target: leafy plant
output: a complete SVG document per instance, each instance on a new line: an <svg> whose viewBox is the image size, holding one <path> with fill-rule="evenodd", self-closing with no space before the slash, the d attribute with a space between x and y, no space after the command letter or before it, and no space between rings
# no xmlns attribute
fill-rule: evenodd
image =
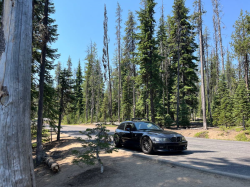
<svg viewBox="0 0 250 187"><path fill-rule="evenodd" d="M219 129L222 131L227 131L227 127L225 126L219 126Z"/></svg>
<svg viewBox="0 0 250 187"><path fill-rule="evenodd" d="M201 138L207 138L208 140L209 136L207 131L201 131L203 132L199 132L194 135L194 137Z"/></svg>
<svg viewBox="0 0 250 187"><path fill-rule="evenodd" d="M103 151L106 153L112 153L113 151L117 151L117 150L112 144L112 135L108 135L109 130L105 129L107 128L101 124L96 124L96 128L90 129L86 129L86 131L80 132L88 137L87 140L86 140L79 138L83 143L82 146L87 149L83 152L77 151L79 150L74 150L73 153L77 155L77 158L73 160L73 163L76 164L82 162L89 165L95 165L96 161L100 164L101 168L101 172L102 174L104 170L104 166L101 160L100 156L100 152Z"/></svg>
<svg viewBox="0 0 250 187"><path fill-rule="evenodd" d="M250 141L246 136L245 132L241 133L235 136L235 139L238 141Z"/></svg>
<svg viewBox="0 0 250 187"><path fill-rule="evenodd" d="M224 136L224 132L218 135L219 136Z"/></svg>
<svg viewBox="0 0 250 187"><path fill-rule="evenodd" d="M238 132L242 131L244 129L241 127L235 127L235 131Z"/></svg>

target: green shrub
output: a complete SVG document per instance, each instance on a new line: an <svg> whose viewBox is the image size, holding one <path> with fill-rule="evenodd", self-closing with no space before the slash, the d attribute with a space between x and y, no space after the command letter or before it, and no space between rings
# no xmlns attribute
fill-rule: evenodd
<svg viewBox="0 0 250 187"><path fill-rule="evenodd" d="M172 124L174 122L169 114L167 114L165 118L166 127L170 127Z"/></svg>
<svg viewBox="0 0 250 187"><path fill-rule="evenodd" d="M236 132L239 132L243 130L243 128L241 127L236 127L234 128Z"/></svg>
<svg viewBox="0 0 250 187"><path fill-rule="evenodd" d="M218 135L220 136L224 136L225 135L224 132L220 134Z"/></svg>
<svg viewBox="0 0 250 187"><path fill-rule="evenodd" d="M86 140L79 138L78 138L83 144L81 145L85 148L84 152L76 150L72 150L74 155L75 153L76 157L73 161L74 164L78 164L82 162L89 165L93 165L97 162L100 164L101 168L101 173L103 173L104 167L100 157L100 152L107 153L112 153L113 151L117 151L117 148L114 147L112 143L113 135L108 134L109 130L105 129L107 128L101 124L96 124L96 128L90 129L85 129L87 130L79 133L81 133L85 135L87 135L88 139Z"/></svg>
<svg viewBox="0 0 250 187"><path fill-rule="evenodd" d="M245 130L244 133L250 135L250 130Z"/></svg>
<svg viewBox="0 0 250 187"><path fill-rule="evenodd" d="M241 133L235 136L235 139L238 141L250 141L246 136L245 132Z"/></svg>
<svg viewBox="0 0 250 187"><path fill-rule="evenodd" d="M209 136L207 131L201 131L203 132L199 132L194 135L194 137L201 138L207 138L208 140Z"/></svg>
<svg viewBox="0 0 250 187"><path fill-rule="evenodd" d="M219 129L222 131L227 131L227 130L226 126L219 126Z"/></svg>

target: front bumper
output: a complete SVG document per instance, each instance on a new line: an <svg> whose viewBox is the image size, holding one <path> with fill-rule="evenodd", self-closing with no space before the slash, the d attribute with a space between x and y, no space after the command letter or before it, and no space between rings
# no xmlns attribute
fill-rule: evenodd
<svg viewBox="0 0 250 187"><path fill-rule="evenodd" d="M183 142L167 143L163 143L153 142L153 150L156 152L178 152L182 151L187 150L187 142Z"/></svg>

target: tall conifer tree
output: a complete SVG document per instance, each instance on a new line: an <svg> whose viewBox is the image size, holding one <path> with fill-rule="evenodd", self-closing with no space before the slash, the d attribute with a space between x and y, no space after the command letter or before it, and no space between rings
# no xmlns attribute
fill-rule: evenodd
<svg viewBox="0 0 250 187"><path fill-rule="evenodd" d="M190 24L188 15L189 11L185 6L184 0L175 0L173 7L173 16L169 19L170 31L168 41L168 45L171 50L169 55L170 55L172 61L171 66L171 71L173 71L175 83L172 88L177 91L172 94L172 102L177 103L178 107L178 96L176 97L175 93L179 93L177 88L178 84L178 69L180 70L179 74L180 82L179 80L180 95L179 99L180 101L184 100L184 102L187 106L189 111L194 108L197 104L197 93L198 91L196 83L198 82L197 70L197 66L193 61L197 61L197 57L195 57L193 53L197 50L197 43L196 45L195 40L194 27ZM178 48L177 43L180 43ZM178 61L180 62L178 67ZM183 124L185 123L179 122Z"/></svg>
<svg viewBox="0 0 250 187"><path fill-rule="evenodd" d="M160 57L157 52L156 40L154 36L155 26L155 21L154 16L155 12L154 9L156 4L154 0L146 0L144 8L142 8L137 12L140 23L141 24L137 27L140 29L140 33L138 33L138 40L139 38L138 47L138 51L140 70L140 74L142 82L145 85L147 94L147 100L149 94L150 104L151 119L154 123L155 121L155 95L159 87L159 83L161 83L159 75L159 65Z"/></svg>

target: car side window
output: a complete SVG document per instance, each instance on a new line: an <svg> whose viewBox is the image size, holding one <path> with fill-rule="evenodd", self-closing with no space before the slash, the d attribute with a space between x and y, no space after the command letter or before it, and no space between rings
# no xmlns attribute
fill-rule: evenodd
<svg viewBox="0 0 250 187"><path fill-rule="evenodd" d="M123 130L124 130L125 123L121 123L118 128L118 129Z"/></svg>
<svg viewBox="0 0 250 187"><path fill-rule="evenodd" d="M136 128L134 124L132 123L126 123L125 131L127 127L128 129L128 126L131 130L132 131L136 131Z"/></svg>
<svg viewBox="0 0 250 187"><path fill-rule="evenodd" d="M132 126L131 131L136 131L137 130L135 124L131 123L131 128Z"/></svg>

